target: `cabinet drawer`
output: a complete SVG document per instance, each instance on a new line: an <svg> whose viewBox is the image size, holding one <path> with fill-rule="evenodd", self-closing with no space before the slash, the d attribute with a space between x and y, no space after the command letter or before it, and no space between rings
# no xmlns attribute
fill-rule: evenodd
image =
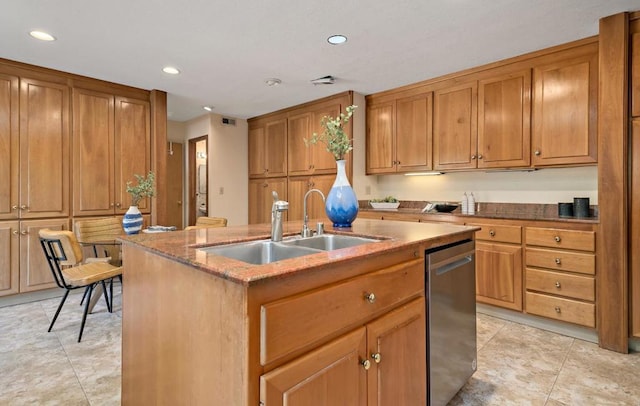
<svg viewBox="0 0 640 406"><path fill-rule="evenodd" d="M304 293L263 305L261 311L260 339L261 343L261 364L266 365L296 350L320 341L328 335L370 319L391 309L397 305L414 297L422 296L424 292L424 259L417 259L320 289ZM373 294L374 298L364 297Z"/></svg>
<svg viewBox="0 0 640 406"><path fill-rule="evenodd" d="M527 227L525 231L526 241L526 245L532 245L556 248L560 248L586 251L595 252L595 233L591 231L565 230L561 229L539 228Z"/></svg>
<svg viewBox="0 0 640 406"><path fill-rule="evenodd" d="M592 275L595 274L595 254L580 253L558 250L548 250L544 249L526 248L526 266L540 267L549 269L575 272Z"/></svg>
<svg viewBox="0 0 640 406"><path fill-rule="evenodd" d="M525 308L527 313L538 315L562 321L569 322L589 327L595 327L595 304L582 302L570 299L556 297L530 292L526 292L526 297Z"/></svg>
<svg viewBox="0 0 640 406"><path fill-rule="evenodd" d="M520 226L497 225L477 224L469 224L469 225L482 227L483 228L475 233L476 239L481 240L510 243L521 244L522 238Z"/></svg>
<svg viewBox="0 0 640 406"><path fill-rule="evenodd" d="M525 285L527 290L533 290L560 295L583 300L595 301L595 279L592 277L555 272L532 269L526 268L526 283Z"/></svg>

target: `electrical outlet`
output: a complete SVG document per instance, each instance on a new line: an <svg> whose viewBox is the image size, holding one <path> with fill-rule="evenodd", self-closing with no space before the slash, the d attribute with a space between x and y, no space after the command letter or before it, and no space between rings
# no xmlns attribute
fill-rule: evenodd
<svg viewBox="0 0 640 406"><path fill-rule="evenodd" d="M224 187L220 187L219 190L219 195L223 195L224 193Z"/></svg>

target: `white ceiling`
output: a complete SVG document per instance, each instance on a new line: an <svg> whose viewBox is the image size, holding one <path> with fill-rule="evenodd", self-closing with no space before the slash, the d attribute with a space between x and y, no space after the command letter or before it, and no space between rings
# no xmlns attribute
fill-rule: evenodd
<svg viewBox="0 0 640 406"><path fill-rule="evenodd" d="M331 0L314 1L294 0L191 0L185 1L153 0L1 0L0 27L0 57L47 67L146 89L160 89L168 92L169 120L183 121L205 114L201 106L212 105L215 113L241 118L251 117L351 89L366 95L597 34L599 18L620 12L640 10L640 0ZM32 39L27 33L35 29L47 31L56 37L58 41L46 43ZM333 46L325 41L331 34L345 34L349 39L345 45ZM336 77L336 84L313 86L309 80L328 75ZM160 70L165 65L176 66L183 73L171 77ZM281 86L267 87L263 81L274 77L282 80Z"/></svg>

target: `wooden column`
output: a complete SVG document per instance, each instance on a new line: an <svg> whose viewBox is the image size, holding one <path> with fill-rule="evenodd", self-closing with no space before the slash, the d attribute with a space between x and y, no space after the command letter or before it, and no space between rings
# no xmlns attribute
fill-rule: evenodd
<svg viewBox="0 0 640 406"><path fill-rule="evenodd" d="M151 116L152 160L152 169L156 175L156 196L153 200L152 209L152 224L166 225L167 215L167 204L166 200L167 192L166 176L167 160L167 96L166 92L158 90L152 90L150 94Z"/></svg>
<svg viewBox="0 0 640 406"><path fill-rule="evenodd" d="M599 336L599 345L603 348L624 353L628 352L628 184L628 19L626 12L600 19L599 46L598 144L598 198L600 223L597 232L597 265L596 278L597 310L597 325Z"/></svg>

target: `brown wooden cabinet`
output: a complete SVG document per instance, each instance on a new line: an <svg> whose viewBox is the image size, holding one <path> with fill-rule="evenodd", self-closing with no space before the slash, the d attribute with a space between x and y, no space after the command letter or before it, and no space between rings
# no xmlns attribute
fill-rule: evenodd
<svg viewBox="0 0 640 406"><path fill-rule="evenodd" d="M122 214L130 207L130 196L126 191L126 182L136 183L134 174L146 176L151 167L150 108L147 101L115 96L111 94L82 89L74 89L73 161L74 165L73 178L73 216L92 216ZM150 213L150 200L146 198L141 200L138 206L142 213Z"/></svg>
<svg viewBox="0 0 640 406"><path fill-rule="evenodd" d="M0 296L11 295L19 292L19 266L20 262L19 253L19 242L20 238L19 231L19 221L2 221L0 225Z"/></svg>
<svg viewBox="0 0 640 406"><path fill-rule="evenodd" d="M0 159L0 219L17 219L19 215L19 107L19 80L17 76L9 75L0 73L0 155L3 159Z"/></svg>
<svg viewBox="0 0 640 406"><path fill-rule="evenodd" d="M432 92L400 98L369 107L367 113L367 174L391 173L429 170L432 169L432 101L433 97Z"/></svg>
<svg viewBox="0 0 640 406"><path fill-rule="evenodd" d="M285 115L273 117L251 123L249 129L249 174L250 178L277 177L287 176L287 119Z"/></svg>
<svg viewBox="0 0 640 406"><path fill-rule="evenodd" d="M271 209L273 200L272 193L275 190L281 200L287 200L287 178L272 178L268 179L249 179L249 213L248 220L249 224L267 223L271 222Z"/></svg>
<svg viewBox="0 0 640 406"><path fill-rule="evenodd" d="M43 218L69 215L70 142L69 129L69 88L63 85L37 80L23 78L19 81L21 86L20 102L20 218Z"/></svg>
<svg viewBox="0 0 640 406"><path fill-rule="evenodd" d="M530 151L531 133L530 128L531 106L531 71L528 69L520 72L507 73L487 79L480 80L478 84L478 131L477 168L495 168L526 167L530 165Z"/></svg>
<svg viewBox="0 0 640 406"><path fill-rule="evenodd" d="M56 287L54 279L48 264L46 261L39 239L39 231L46 228L54 230L69 230L69 222L68 218L59 218L57 219L29 220L20 222L19 240L20 256L20 292L26 292L39 290Z"/></svg>
<svg viewBox="0 0 640 406"><path fill-rule="evenodd" d="M483 228L475 234L477 239L476 248L476 301L519 311L522 311L522 263L521 226L504 226L484 224L474 224Z"/></svg>
<svg viewBox="0 0 640 406"><path fill-rule="evenodd" d="M630 304L631 320L630 327L631 335L640 338L640 119L633 119L632 124L630 142L631 159L630 178L631 195L629 211L630 229L629 237L630 241L629 251L630 255Z"/></svg>
<svg viewBox="0 0 640 406"><path fill-rule="evenodd" d="M533 166L582 164L592 164L597 162L597 100L598 78L598 53L594 52L583 55L561 59L555 62L535 67L533 77L533 127L532 144Z"/></svg>
<svg viewBox="0 0 640 406"><path fill-rule="evenodd" d="M477 168L477 81L455 85L434 91L434 119L433 140L434 170L467 169Z"/></svg>
<svg viewBox="0 0 640 406"><path fill-rule="evenodd" d="M287 191L289 202L288 218L290 221L303 220L304 196L306 192L312 189L318 189L322 191L326 198L332 186L335 179L335 175L318 175L320 176L302 177L290 177L288 181L288 191ZM329 221L325 212L325 205L320 196L316 193L312 193L308 198L308 202L307 211L309 219L322 219L326 222Z"/></svg>

